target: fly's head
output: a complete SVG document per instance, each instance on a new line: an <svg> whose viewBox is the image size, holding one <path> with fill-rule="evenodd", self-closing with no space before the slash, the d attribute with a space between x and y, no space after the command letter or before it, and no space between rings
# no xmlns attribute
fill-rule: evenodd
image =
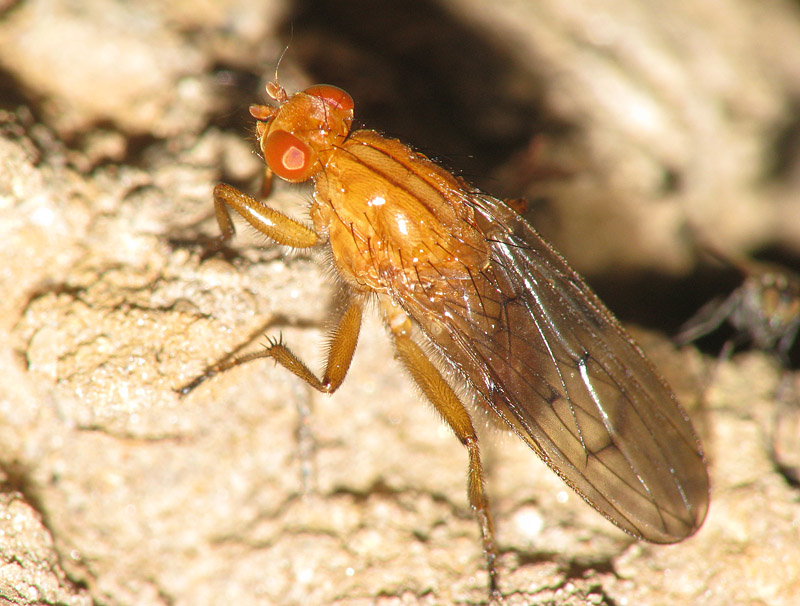
<svg viewBox="0 0 800 606"><path fill-rule="evenodd" d="M250 106L250 114L258 120L256 132L265 161L270 169L281 178L291 182L300 182L308 180L322 170L326 161L348 135L352 123L354 103L352 97L342 89L331 85L316 85L289 96L276 80L267 85L267 93L278 104L274 107L263 105Z"/></svg>

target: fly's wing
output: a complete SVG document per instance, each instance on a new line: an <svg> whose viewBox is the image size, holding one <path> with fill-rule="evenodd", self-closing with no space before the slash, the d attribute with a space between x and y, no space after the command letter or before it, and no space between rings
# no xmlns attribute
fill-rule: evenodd
<svg viewBox="0 0 800 606"><path fill-rule="evenodd" d="M634 536L658 543L676 542L692 534L703 523L708 505L708 479L700 444L687 417L669 387L609 311L565 261L525 221L498 200L475 193L465 200L475 210L475 222L489 240L492 261L484 270L470 269L470 279L449 279L445 275L436 291L409 290L395 295L444 357L451 362L480 396L568 485L613 523Z"/></svg>

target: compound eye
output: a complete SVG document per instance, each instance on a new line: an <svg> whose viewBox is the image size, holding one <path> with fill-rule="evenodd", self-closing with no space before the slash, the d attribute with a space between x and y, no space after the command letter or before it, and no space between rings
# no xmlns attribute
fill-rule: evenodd
<svg viewBox="0 0 800 606"><path fill-rule="evenodd" d="M304 91L308 94L320 98L332 107L346 111L354 110L354 102L352 98L347 92L342 89L332 85L321 84L309 87Z"/></svg>
<svg viewBox="0 0 800 606"><path fill-rule="evenodd" d="M317 170L315 163L315 154L309 146L292 133L282 130L276 130L268 135L262 147L267 165L278 176L290 182L300 182L309 179Z"/></svg>

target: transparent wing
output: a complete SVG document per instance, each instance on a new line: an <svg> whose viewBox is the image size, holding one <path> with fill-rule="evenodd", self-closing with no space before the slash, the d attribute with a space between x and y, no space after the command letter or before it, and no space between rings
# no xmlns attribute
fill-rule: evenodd
<svg viewBox="0 0 800 606"><path fill-rule="evenodd" d="M597 510L628 533L658 543L676 542L690 535L703 523L708 505L708 479L700 444L686 415L671 390L622 327L577 274L527 223L497 199L477 194L466 200L475 210L475 222L490 243L491 259L488 267L467 279L442 277L441 284L394 294L445 358L455 366L489 408L501 417L552 469Z"/></svg>

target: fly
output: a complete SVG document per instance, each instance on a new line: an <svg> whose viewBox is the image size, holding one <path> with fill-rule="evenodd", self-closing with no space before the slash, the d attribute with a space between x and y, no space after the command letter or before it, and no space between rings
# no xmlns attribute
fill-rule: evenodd
<svg viewBox="0 0 800 606"><path fill-rule="evenodd" d="M479 406L498 418L590 505L629 535L657 543L673 543L692 535L702 524L708 508L709 486L702 448L690 422L670 388L622 326L566 261L506 203L479 191L399 141L370 130L351 130L355 103L348 93L331 85L317 85L289 96L275 79L266 88L275 105L250 106L269 179L273 174L289 182L313 181L314 190L310 206L311 226L298 222L229 185L220 183L214 190L215 211L224 241L234 236L231 209L276 243L297 248L328 247L333 269L350 296L331 338L325 370L320 379L279 340L271 340L266 349L213 366L183 389L186 393L214 374L256 358L271 358L320 392L334 393L344 380L356 348L364 305L368 299L377 300L402 364L468 452L468 498L480 524L492 599L500 597L494 536L478 441L470 414L442 373L453 371ZM436 362L426 352L437 351Z"/></svg>

